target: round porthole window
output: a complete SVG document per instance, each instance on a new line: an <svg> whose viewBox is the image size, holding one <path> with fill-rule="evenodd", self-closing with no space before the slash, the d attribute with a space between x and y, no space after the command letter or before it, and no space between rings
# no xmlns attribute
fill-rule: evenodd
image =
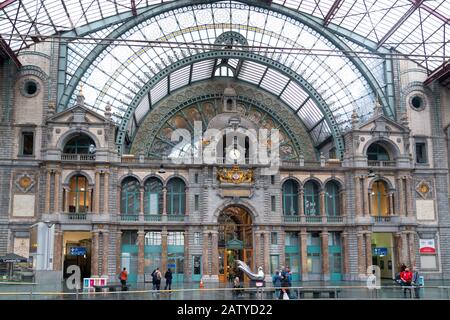
<svg viewBox="0 0 450 320"><path fill-rule="evenodd" d="M421 93L416 93L418 92L414 93L409 97L409 104L411 108L417 111L421 111L425 109L427 103L426 101L426 97Z"/></svg>
<svg viewBox="0 0 450 320"><path fill-rule="evenodd" d="M40 87L39 83L36 81L32 79L27 79L22 82L21 91L22 95L26 96L27 97L32 97L38 94Z"/></svg>

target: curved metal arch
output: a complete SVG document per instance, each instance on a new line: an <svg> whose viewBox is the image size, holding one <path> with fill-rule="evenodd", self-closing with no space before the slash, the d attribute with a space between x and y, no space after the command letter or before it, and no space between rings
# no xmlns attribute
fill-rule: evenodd
<svg viewBox="0 0 450 320"><path fill-rule="evenodd" d="M331 130L331 133L335 140L336 148L339 155L343 155L344 143L341 134L341 130L336 122L332 113L327 104L314 87L301 76L287 67L272 59L249 52L241 51L235 51L222 50L210 52L201 53L187 57L176 62L161 71L146 83L134 97L123 117L117 134L116 143L121 154L122 146L125 140L128 123L131 119L136 109L141 101L147 94L159 81L173 72L187 65L206 60L225 58L234 58L247 60L259 63L274 69L286 76L292 81L296 83L305 90L315 102L323 114Z"/></svg>
<svg viewBox="0 0 450 320"><path fill-rule="evenodd" d="M248 46L248 42L246 38L244 36L237 32L233 31L229 31L221 34L216 38L215 43L216 44L228 44L232 43L233 40L235 40L240 44L246 46Z"/></svg>
<svg viewBox="0 0 450 320"><path fill-rule="evenodd" d="M237 0L240 2L248 5L251 7L258 7L279 13L304 24L310 27L330 41L339 49L343 51L348 59L356 66L371 88L379 97L382 105L385 110L390 112L389 116L394 116L393 107L389 106L387 99L382 89L370 71L360 58L352 56L349 52L353 51L347 45L330 31L313 19L308 15L294 11L281 5L273 4L270 7L261 3L255 5L254 1L246 0ZM132 28L145 21L162 13L191 5L219 2L221 0L209 0L205 1L193 0L180 0L173 3L162 4L161 6L150 9L137 16L120 26L108 35L108 38L116 39ZM76 86L85 72L95 60L110 44L101 44L96 46L88 55L79 66L70 80L61 97L57 110L59 111L66 108L74 91Z"/></svg>
<svg viewBox="0 0 450 320"><path fill-rule="evenodd" d="M280 181L280 189L282 190L285 183L291 180L297 183L299 191L303 188L303 185L300 179L294 176L288 176L284 178Z"/></svg>
<svg viewBox="0 0 450 320"><path fill-rule="evenodd" d="M119 176L118 183L118 187L119 185L122 190L122 185L124 181L128 178L132 178L137 180L139 184L140 188L141 187L143 186L143 182L140 177L133 173L127 173L120 177Z"/></svg>
<svg viewBox="0 0 450 320"><path fill-rule="evenodd" d="M302 154L304 149L301 146L300 141L292 131L290 127L285 124L285 120L276 113L272 112L270 108L269 108L257 101L247 97L241 96L237 96L237 100L243 102L248 103L262 110L268 114L280 124L286 132L294 145L298 154ZM170 117L174 116L179 111L195 103L207 101L211 99L222 98L223 95L218 93L212 93L210 94L205 94L201 96L192 98L183 102L178 105L169 113L164 116L164 120L161 123L159 129L168 121ZM149 140L148 145L152 144L154 140ZM137 132L133 137L133 142ZM147 115L142 118L145 118L148 114Z"/></svg>

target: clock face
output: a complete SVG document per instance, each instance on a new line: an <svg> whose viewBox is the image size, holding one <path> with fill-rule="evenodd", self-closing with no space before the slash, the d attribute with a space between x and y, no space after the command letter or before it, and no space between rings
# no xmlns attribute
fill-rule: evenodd
<svg viewBox="0 0 450 320"><path fill-rule="evenodd" d="M231 150L229 153L229 157L234 160L236 160L240 158L240 154L239 150L235 149Z"/></svg>

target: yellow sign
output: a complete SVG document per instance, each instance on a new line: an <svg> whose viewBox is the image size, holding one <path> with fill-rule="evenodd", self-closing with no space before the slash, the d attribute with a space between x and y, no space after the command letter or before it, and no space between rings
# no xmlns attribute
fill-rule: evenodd
<svg viewBox="0 0 450 320"><path fill-rule="evenodd" d="M249 169L245 170L240 169L237 165L235 165L230 169L226 168L220 169L218 170L217 177L220 182L239 184L242 183L252 183L253 181L253 170Z"/></svg>

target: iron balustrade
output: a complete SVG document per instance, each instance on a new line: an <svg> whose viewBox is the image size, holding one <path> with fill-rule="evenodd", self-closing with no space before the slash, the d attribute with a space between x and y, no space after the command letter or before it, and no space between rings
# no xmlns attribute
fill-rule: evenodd
<svg viewBox="0 0 450 320"><path fill-rule="evenodd" d="M96 157L95 155L89 154L61 154L61 161L95 161Z"/></svg>

